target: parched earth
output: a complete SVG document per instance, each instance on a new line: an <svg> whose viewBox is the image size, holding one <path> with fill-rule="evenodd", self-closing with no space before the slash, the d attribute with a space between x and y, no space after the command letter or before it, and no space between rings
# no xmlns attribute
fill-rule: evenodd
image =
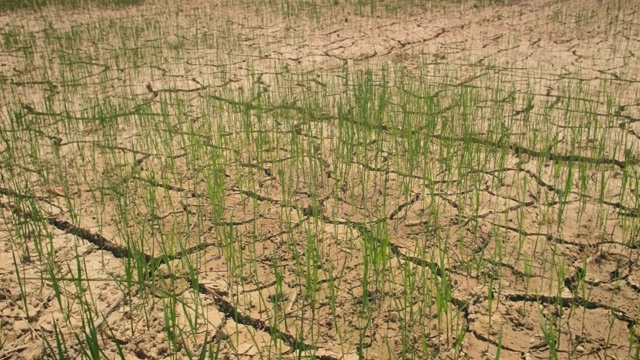
<svg viewBox="0 0 640 360"><path fill-rule="evenodd" d="M343 4L262 6L193 0L176 4L154 3L123 9L59 10L2 14L0 165L0 360L95 356L132 359L196 358L443 359L625 359L639 357L638 310L640 292L638 187L640 112L640 5L630 1L524 1L389 9ZM359 106L363 97L386 106ZM497 136L499 124L508 129L506 140ZM432 127L419 123L426 117L435 119ZM390 117L368 122L382 112Z"/></svg>

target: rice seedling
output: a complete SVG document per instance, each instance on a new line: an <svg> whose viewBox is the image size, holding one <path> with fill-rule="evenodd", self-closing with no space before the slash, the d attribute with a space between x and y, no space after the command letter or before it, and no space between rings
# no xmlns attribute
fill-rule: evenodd
<svg viewBox="0 0 640 360"><path fill-rule="evenodd" d="M536 3L461 0L457 2L292 0L213 2L38 0L0 4L0 312L0 358L152 358L373 359L638 357L638 228L638 61L638 5L630 1Z"/></svg>

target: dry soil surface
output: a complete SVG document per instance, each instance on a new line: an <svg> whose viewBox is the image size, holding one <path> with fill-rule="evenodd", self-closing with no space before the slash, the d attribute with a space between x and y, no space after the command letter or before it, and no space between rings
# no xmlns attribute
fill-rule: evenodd
<svg viewBox="0 0 640 360"><path fill-rule="evenodd" d="M561 333L554 345L559 358L624 359L635 356L640 288L639 243L627 230L640 214L635 199L635 182L624 183L622 173L637 174L638 126L640 115L639 6L632 3L604 11L605 3L593 1L533 1L486 6L466 5L426 11L379 12L374 16L352 10L333 10L317 19L308 14L286 18L271 10L193 1L110 10L17 13L0 16L0 30L21 29L34 33L34 44L46 44L48 34L77 31L85 46L54 49L17 44L0 52L2 107L0 255L0 360L42 358L52 354L44 344L64 335L69 358L86 357L87 329L94 328L105 356L132 359L184 358L209 343L221 358L294 358L314 356L321 359L460 358L547 359L552 352L544 336L544 325ZM255 110L253 98L242 102L228 98L229 92L258 86L267 93L289 87L292 93L321 92L345 70L384 67L404 70L410 80L439 82L438 74L447 72L451 86L486 86L502 76L505 89L532 91L532 106L559 100L575 87L593 89L594 96L584 116L609 124L606 135L594 134L594 144L604 137L625 145L606 147L602 157L563 155L563 144L545 158L531 143L516 147L495 168L469 169L493 184L498 178L502 185L479 189L457 180L462 174L438 159L438 142L455 141L442 132L433 138L433 183L426 188L423 173L403 164L401 150L384 147L396 133L393 126L381 128L376 139L357 145L354 154L380 153L386 158L373 164L356 155L345 172L331 171L346 155L335 153L336 109L320 109L307 116L295 107L268 110L288 118L265 115L259 128L279 132L279 144L259 144L259 135L247 140L237 120L224 119L222 109ZM564 193L551 169L570 161L589 166L588 177L607 184L590 192ZM365 272L366 252L363 248L387 239L390 259L383 269L385 286L364 291L363 278L381 276ZM220 158L193 158L199 153L181 140L188 127L175 118L203 127L202 137L213 136ZM112 98L121 118L108 132L96 124L91 102ZM167 314L176 316L176 328L191 329L189 337L174 339L167 329ZM562 228L544 214L557 214L558 194L564 195ZM118 34L119 24L139 24L141 37ZM527 122L528 109L507 109L504 116ZM147 274L128 271L133 259L149 263ZM479 205L477 216L461 213L461 201ZM175 137L167 141L149 139L148 135L172 130ZM571 136L571 125L557 122L558 137ZM477 136L474 147L490 151L493 144ZM147 281L146 286L125 286L127 276ZM440 223L425 223L424 217L436 208ZM167 249L160 240L173 233L175 249ZM609 104L601 89L604 82L617 102ZM225 201L220 207L209 204L212 191ZM58 120L69 114L79 121L71 127ZM447 291L446 304L436 304L434 294ZM119 178L124 194L114 187L97 190ZM159 193L151 209L148 199L149 188ZM33 157L12 158L15 147ZM150 121L130 121L129 116L148 116ZM314 177L293 172L306 166ZM310 300L304 293L311 287L318 296ZM409 286L418 290L410 297L402 292ZM406 284L406 278L423 279L419 284ZM457 239L443 249L441 239ZM619 14L613 24L605 11ZM145 106L141 115L128 105ZM122 219L122 207L129 209L130 218ZM313 282L298 272L305 267ZM211 133L212 125L225 139ZM309 71L309 81L298 82Z"/></svg>

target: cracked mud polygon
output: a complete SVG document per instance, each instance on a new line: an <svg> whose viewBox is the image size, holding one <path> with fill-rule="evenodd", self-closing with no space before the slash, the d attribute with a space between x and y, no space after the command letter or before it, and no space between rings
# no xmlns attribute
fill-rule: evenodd
<svg viewBox="0 0 640 360"><path fill-rule="evenodd" d="M435 3L427 8L412 3L272 2L264 4L197 1L151 2L131 7L17 11L0 15L0 210L0 358L280 359L625 359L638 358L639 259L640 79L640 5L631 1L536 1Z"/></svg>

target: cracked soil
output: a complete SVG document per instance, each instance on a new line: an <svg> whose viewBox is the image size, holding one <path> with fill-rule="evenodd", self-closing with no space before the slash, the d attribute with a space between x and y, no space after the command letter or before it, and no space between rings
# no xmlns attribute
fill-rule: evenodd
<svg viewBox="0 0 640 360"><path fill-rule="evenodd" d="M389 9L334 2L264 5L192 0L179 2L153 2L121 9L53 9L0 15L2 46L0 53L0 360L93 357L133 359L208 358L237 359L426 359L638 359L640 212L638 202L640 158L640 5L631 1L510 1L495 4L463 3L423 9L416 5Z"/></svg>

